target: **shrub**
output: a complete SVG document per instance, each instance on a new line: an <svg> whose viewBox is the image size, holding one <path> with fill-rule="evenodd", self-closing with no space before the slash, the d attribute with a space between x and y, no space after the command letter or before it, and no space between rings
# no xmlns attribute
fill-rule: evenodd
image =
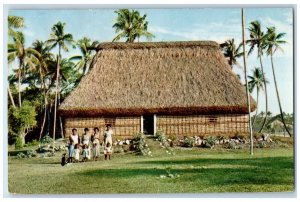
<svg viewBox="0 0 300 202"><path fill-rule="evenodd" d="M185 137L184 139L183 146L186 147L194 147L195 143L195 139L192 137Z"/></svg>
<svg viewBox="0 0 300 202"><path fill-rule="evenodd" d="M232 149L237 149L237 146L235 141L231 140L228 144L227 148Z"/></svg>
<svg viewBox="0 0 300 202"><path fill-rule="evenodd" d="M265 148L266 146L266 142L265 141L261 141L258 143L258 147L261 148Z"/></svg>
<svg viewBox="0 0 300 202"><path fill-rule="evenodd" d="M158 132L155 134L155 138L156 136L159 142L160 142L162 146L166 151L167 154L173 154L173 155L175 154L172 148L171 148L167 138L164 133L160 132Z"/></svg>
<svg viewBox="0 0 300 202"><path fill-rule="evenodd" d="M136 134L134 138L133 145L137 154L142 155L148 155L152 156L152 154L150 150L150 149L146 143L145 139L145 135L143 133L139 133L137 134Z"/></svg>
<svg viewBox="0 0 300 202"><path fill-rule="evenodd" d="M48 135L47 135L43 137L40 141L42 144L53 143L53 139Z"/></svg>
<svg viewBox="0 0 300 202"><path fill-rule="evenodd" d="M216 137L210 136L208 137L207 137L205 142L205 146L212 149L215 145L216 139Z"/></svg>
<svg viewBox="0 0 300 202"><path fill-rule="evenodd" d="M34 139L35 140L31 140L33 141L27 143L27 144L24 145L24 147L35 146L37 146L39 143L39 141L38 141Z"/></svg>
<svg viewBox="0 0 300 202"><path fill-rule="evenodd" d="M16 139L15 145L15 149L22 149L23 147L23 142L22 137L18 136Z"/></svg>

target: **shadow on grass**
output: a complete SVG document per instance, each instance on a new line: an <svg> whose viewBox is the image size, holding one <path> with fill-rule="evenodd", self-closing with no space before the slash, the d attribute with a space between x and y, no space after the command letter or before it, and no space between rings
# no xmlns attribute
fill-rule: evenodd
<svg viewBox="0 0 300 202"><path fill-rule="evenodd" d="M78 173L79 176L102 178L128 179L137 177L154 178L158 177L167 173L166 169L156 169L155 165L163 165L170 168L172 173L182 175L178 178L181 182L200 183L210 185L234 185L232 184L241 185L258 184L281 185L293 185L294 166L292 157L264 157L266 158L244 159L203 159L203 158L188 160L174 160L152 161L138 162L141 164L147 164L153 168L146 168L140 169L136 168L120 169L113 169L93 170ZM221 165L231 165L231 167L227 168ZM185 165L185 168L177 168L181 165ZM172 166L176 166L176 169L172 169Z"/></svg>
<svg viewBox="0 0 300 202"><path fill-rule="evenodd" d="M258 185L268 184L273 186L274 185L293 185L293 170L284 170L286 171L275 169L260 169L253 167L255 168L199 168L177 169L172 169L169 171L173 174L178 174L181 176L178 178L167 178L166 180L174 180L182 182L195 184L200 183L200 184L224 186L229 185L245 185L247 186L251 184ZM150 179L154 179L159 178L160 175L166 175L167 171L164 169L157 169L153 168L143 169L134 169L130 168L128 169L113 169L93 170L82 172L77 173L76 177L88 177L96 179L117 179L120 183L124 180L132 179L141 178L145 180ZM164 180L166 179L156 179L159 180Z"/></svg>
<svg viewBox="0 0 300 202"><path fill-rule="evenodd" d="M266 169L266 168L279 169L293 169L294 167L293 157L263 157L261 158L247 158L241 159L243 158L236 159L234 158L230 159L226 159L214 158L216 159L208 158L197 158L185 160L158 160L137 162L135 163L142 164L149 164L166 165L164 166L173 165L206 165L224 165L249 166L253 166Z"/></svg>

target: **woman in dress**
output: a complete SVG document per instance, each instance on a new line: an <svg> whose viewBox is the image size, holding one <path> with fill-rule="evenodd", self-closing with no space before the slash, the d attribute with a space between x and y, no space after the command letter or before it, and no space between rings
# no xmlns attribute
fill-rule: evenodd
<svg viewBox="0 0 300 202"><path fill-rule="evenodd" d="M69 137L69 141L68 154L69 159L68 157L68 162L72 162L73 158L74 148L75 145L79 143L79 137L77 133L77 129L75 128L72 129L72 133Z"/></svg>
<svg viewBox="0 0 300 202"><path fill-rule="evenodd" d="M100 137L99 128L97 127L94 128L94 133L91 138L93 145L93 159L96 160L97 160L98 157L100 157Z"/></svg>
<svg viewBox="0 0 300 202"><path fill-rule="evenodd" d="M90 142L90 140L89 133L88 135L89 129L87 128L84 129L84 134L82 136L82 144L83 148L85 146L87 150L91 151L90 150L90 144L89 146ZM90 152L88 152L88 154L87 158L90 159Z"/></svg>

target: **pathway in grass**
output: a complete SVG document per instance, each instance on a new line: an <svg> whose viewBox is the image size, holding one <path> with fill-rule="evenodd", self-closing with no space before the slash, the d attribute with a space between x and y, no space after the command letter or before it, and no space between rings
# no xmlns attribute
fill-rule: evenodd
<svg viewBox="0 0 300 202"><path fill-rule="evenodd" d="M165 151L159 147L159 143L153 140L147 141L153 152L153 157L137 156L133 154L114 154L112 161L102 161L73 164L67 167L61 167L59 163L60 157L48 158L16 159L12 157L9 158L9 191L13 193L194 193L217 192L263 192L286 191L293 191L294 187L293 181L294 177L293 148L257 149L254 156L250 156L247 150L232 150L218 149L214 150L194 148L189 150L181 149L175 149L176 155L166 155ZM168 171L181 176L177 178L160 178L160 175L164 175Z"/></svg>

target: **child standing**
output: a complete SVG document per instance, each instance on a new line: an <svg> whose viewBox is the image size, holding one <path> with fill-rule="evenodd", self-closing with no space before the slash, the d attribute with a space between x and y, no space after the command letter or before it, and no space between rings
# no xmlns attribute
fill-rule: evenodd
<svg viewBox="0 0 300 202"><path fill-rule="evenodd" d="M110 160L111 159L112 151L112 145L108 142L105 146L104 150L105 160L108 160L106 159Z"/></svg>
<svg viewBox="0 0 300 202"><path fill-rule="evenodd" d="M62 156L61 163L62 166L65 166L67 163L66 154L65 152Z"/></svg>
<svg viewBox="0 0 300 202"><path fill-rule="evenodd" d="M74 148L74 152L73 157L74 155L75 162L79 162L79 160L80 152L79 147L77 143Z"/></svg>
<svg viewBox="0 0 300 202"><path fill-rule="evenodd" d="M90 155L89 154L89 149L87 145L85 143L83 146L82 156L83 154L83 162L84 162L88 160Z"/></svg>

